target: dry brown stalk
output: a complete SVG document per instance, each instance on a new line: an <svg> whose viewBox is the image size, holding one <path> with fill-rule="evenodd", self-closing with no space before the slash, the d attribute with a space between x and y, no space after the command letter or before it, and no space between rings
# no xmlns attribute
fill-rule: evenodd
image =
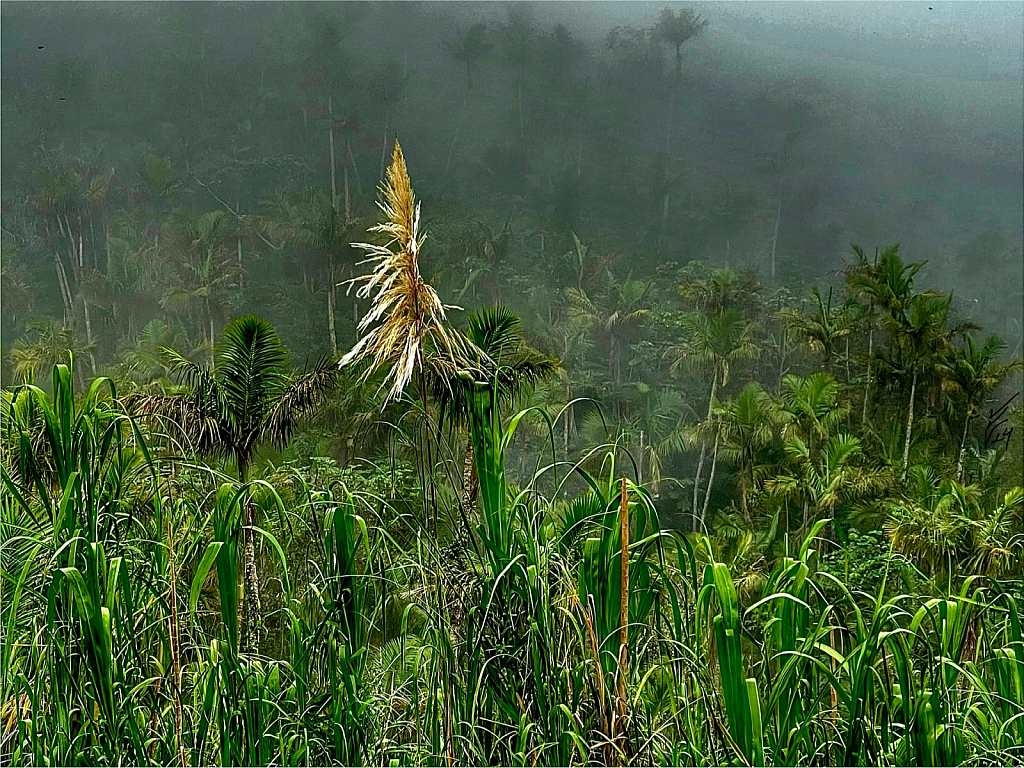
<svg viewBox="0 0 1024 768"><path fill-rule="evenodd" d="M386 220L369 231L386 235L390 238L384 246L365 243L352 244L368 253L368 258L361 263L374 265L370 273L354 278L349 282L363 282L356 295L360 298L372 297L371 308L359 323L358 329L362 336L340 362L341 367L366 359L371 362L364 374L364 380L384 365L392 366L383 386L391 385L384 403L398 398L417 372L422 379L424 346L428 339L436 342L443 357L453 360L462 359L460 339L447 326L446 309L435 290L421 276L418 261L425 235L419 232L420 207L415 198L401 148L396 139L392 161L382 188L383 202L379 204Z"/></svg>

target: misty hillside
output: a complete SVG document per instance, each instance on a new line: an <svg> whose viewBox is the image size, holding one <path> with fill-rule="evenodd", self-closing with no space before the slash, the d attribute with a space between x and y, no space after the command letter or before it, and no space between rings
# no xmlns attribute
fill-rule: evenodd
<svg viewBox="0 0 1024 768"><path fill-rule="evenodd" d="M572 2L8 2L0 13L0 765L1022 766L1024 761L1024 7L1020 3Z"/></svg>
<svg viewBox="0 0 1024 768"><path fill-rule="evenodd" d="M707 30L684 47L681 78L674 77L671 47L637 34L656 19L657 6L603 7L600 14L573 6L304 5L10 4L3 13L3 192L6 245L20 248L40 314L57 313L61 299L48 258L23 247L41 169L112 174L101 215L144 217L143 229L160 225L160 210L226 211L214 193L242 214L264 214L268 198L330 186L326 108L348 127L335 165L351 168L349 214L370 217L387 135L404 140L432 216L446 219L431 226L442 259L450 219L485 218L498 228L509 215L524 259L537 254L528 232L550 230L552 247L565 250L570 229L599 248L627 251L635 267L650 272L663 262L754 263L764 272L775 244L778 277L800 289L835 267L853 242L872 247L898 241L912 258L929 261L925 276L967 301L987 297L977 316L1005 335L1021 333L1022 88L1020 78L937 65L935 73L907 70L888 39L859 41L860 56L832 29L817 46L795 43L794 22L770 24L723 4L723 23L709 5ZM459 28L468 33L476 23L486 23L470 73L449 49ZM174 179L174 193L163 195L146 180L146 156L158 156ZM108 353L124 327L98 307ZM238 312L248 311L259 297L238 293ZM7 316L5 346L18 335L20 324ZM923 55L944 62L926 38L918 43ZM288 342L302 345L307 329L295 328ZM837 54L822 49L835 39Z"/></svg>

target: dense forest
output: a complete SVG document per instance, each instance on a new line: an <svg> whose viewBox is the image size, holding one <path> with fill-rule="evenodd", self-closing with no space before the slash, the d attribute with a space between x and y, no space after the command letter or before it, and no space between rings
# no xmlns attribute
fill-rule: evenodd
<svg viewBox="0 0 1024 768"><path fill-rule="evenodd" d="M753 11L731 4L7 3L3 4L0 416L0 760L9 765L1024 765L1024 249L1020 8L928 26L890 9L835 4L847 25L787 5ZM981 24L983 43L948 30Z"/></svg>

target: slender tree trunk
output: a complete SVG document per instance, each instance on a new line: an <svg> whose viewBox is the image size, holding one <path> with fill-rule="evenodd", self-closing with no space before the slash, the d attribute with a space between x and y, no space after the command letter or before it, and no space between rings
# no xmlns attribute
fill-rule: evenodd
<svg viewBox="0 0 1024 768"><path fill-rule="evenodd" d="M520 139L523 140L525 131L524 107L523 103L522 82L522 78L521 77L519 83L517 84L518 100L519 112L520 134Z"/></svg>
<svg viewBox="0 0 1024 768"><path fill-rule="evenodd" d="M772 281L775 281L776 267L776 253L779 229L781 220L781 212L782 202L780 198L778 203L777 212L774 230L772 248L771 254L770 271Z"/></svg>
<svg viewBox="0 0 1024 768"><path fill-rule="evenodd" d="M869 345L867 367L866 376L865 391L862 414L862 427L866 424L872 375L873 337L873 328L869 328Z"/></svg>
<svg viewBox="0 0 1024 768"><path fill-rule="evenodd" d="M476 470L472 435L467 440L464 458L463 487L462 503L467 520L471 517L479 489L479 481Z"/></svg>
<svg viewBox="0 0 1024 768"><path fill-rule="evenodd" d="M379 178L383 180L385 171L385 165L387 146L388 122L388 117L386 114L384 121L384 126L382 148Z"/></svg>
<svg viewBox="0 0 1024 768"><path fill-rule="evenodd" d="M973 408L969 407L965 419L965 424L961 440L958 454L957 473L957 478L958 482L962 482L963 478L963 473L966 441L968 436L969 428L972 419L972 415Z"/></svg>
<svg viewBox="0 0 1024 768"><path fill-rule="evenodd" d="M583 122L584 114L581 108L578 120L578 137L577 160L577 177L581 177L582 169L583 141Z"/></svg>
<svg viewBox="0 0 1024 768"><path fill-rule="evenodd" d="M696 524L697 521L697 513L700 484L706 452L707 445L706 440L702 440L697 469L694 482L692 509L692 516ZM713 373L712 386L709 400L707 422L711 421L713 403L717 389L717 384L718 372L716 367Z"/></svg>
<svg viewBox="0 0 1024 768"><path fill-rule="evenodd" d="M846 370L847 382L848 386L852 383L852 379L850 363L849 336L847 336L845 342L845 352Z"/></svg>
<svg viewBox="0 0 1024 768"><path fill-rule="evenodd" d="M243 568L245 629L241 644L244 651L251 653L259 653L259 629L261 618L260 593L255 551L255 508L251 501L246 500L244 510ZM247 480L247 468L243 462L238 468L239 480L243 485Z"/></svg>
<svg viewBox="0 0 1024 768"><path fill-rule="evenodd" d="M749 523L751 522L751 518L749 510L748 499L748 491L746 481L740 482L741 502L741 509L745 520Z"/></svg>
<svg viewBox="0 0 1024 768"><path fill-rule="evenodd" d="M778 388L781 389L782 385L782 381L785 374L785 364L787 348L787 339L786 332L783 331L779 369L778 382Z"/></svg>
<svg viewBox="0 0 1024 768"><path fill-rule="evenodd" d="M64 326L68 327L72 313L72 297L66 273L59 252L55 251L54 256L57 276L61 294L64 312Z"/></svg>
<svg viewBox="0 0 1024 768"><path fill-rule="evenodd" d="M215 362L215 358L214 349L215 345L214 326L214 321L209 298L207 297L205 301L205 304L208 316L209 326L209 334L211 349L210 353L211 357L211 364Z"/></svg>
<svg viewBox="0 0 1024 768"><path fill-rule="evenodd" d="M329 108L328 110L330 123L329 132L330 170L330 175L332 198L332 206L336 204L337 199L336 176L335 151L334 130L333 104L332 97L329 96Z"/></svg>
<svg viewBox="0 0 1024 768"><path fill-rule="evenodd" d="M670 204L670 192L666 191L663 196L662 205L662 218L659 236L659 245L663 242L667 228Z"/></svg>
<svg viewBox="0 0 1024 768"><path fill-rule="evenodd" d="M346 221L351 220L351 202L349 178L349 163L346 161L343 167L343 178L344 200Z"/></svg>
<svg viewBox="0 0 1024 768"><path fill-rule="evenodd" d="M915 365L912 378L912 385L909 404L903 459L903 474L905 478L907 472L909 459L909 454L914 416L914 403L916 391L917 373L917 369Z"/></svg>
<svg viewBox="0 0 1024 768"><path fill-rule="evenodd" d="M701 515L701 528L703 529L706 523L706 519L715 475L719 445L719 436L716 435L714 446L712 462L709 474L708 483L705 494Z"/></svg>
<svg viewBox="0 0 1024 768"><path fill-rule="evenodd" d="M335 317L335 288L334 283L333 270L331 270L330 282L327 293L328 305L327 312L328 330L332 353L335 359L338 358L339 353L336 334Z"/></svg>
<svg viewBox="0 0 1024 768"><path fill-rule="evenodd" d="M447 180L452 158L468 103L468 92L464 99L463 103L450 146L448 156L446 162L444 174L444 180Z"/></svg>
<svg viewBox="0 0 1024 768"><path fill-rule="evenodd" d="M346 137L346 151L349 163L355 176L357 193L361 196L363 195L363 189L361 183L361 177L351 148L350 137Z"/></svg>
<svg viewBox="0 0 1024 768"><path fill-rule="evenodd" d="M91 325L91 319L88 301L83 294L83 306L89 356L90 360L91 370L94 378L97 374L95 355L92 348L93 341Z"/></svg>
<svg viewBox="0 0 1024 768"><path fill-rule="evenodd" d="M242 245L240 237L237 237L237 258L239 274L239 285L240 289L244 290L244 269Z"/></svg>
<svg viewBox="0 0 1024 768"><path fill-rule="evenodd" d="M621 375L621 352L620 345L617 338L613 334L611 341L611 355L615 382L617 387L620 387L622 382Z"/></svg>
<svg viewBox="0 0 1024 768"><path fill-rule="evenodd" d="M567 406L564 414L563 437L563 448L567 457L568 453L568 444L570 428L570 424L573 416L573 409L571 403L572 398L571 393L571 388L567 375L566 380L566 390Z"/></svg>

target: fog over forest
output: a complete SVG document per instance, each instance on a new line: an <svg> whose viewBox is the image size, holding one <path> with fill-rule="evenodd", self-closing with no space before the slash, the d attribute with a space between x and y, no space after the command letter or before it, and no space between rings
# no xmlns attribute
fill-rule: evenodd
<svg viewBox="0 0 1024 768"><path fill-rule="evenodd" d="M0 8L0 737L0 765L1022 765L1024 753L1024 143L1024 3L1004 2L4 2Z"/></svg>
<svg viewBox="0 0 1024 768"><path fill-rule="evenodd" d="M717 266L753 263L766 275L774 245L777 277L796 293L838 267L854 242L870 249L899 242L909 259L929 261L921 277L973 304L972 315L1008 338L1020 336L1022 266L1022 13L1019 4L716 3L693 6L710 24L682 48L682 77L675 79L672 47L634 34L656 22L660 4L459 4L9 3L3 11L3 214L5 243L17 244L27 236L39 168L76 168L80 176L113 172L99 221L131 208L143 230L159 225L161 209L225 210L211 192L242 214L259 214L266 199L331 184L325 107L353 125L344 138L352 215L372 216L385 143L398 134L406 149L433 237L426 270L457 291L463 287L467 255L457 251L451 230L477 218L497 232L509 218L520 256L542 264L537 230L550 231L544 256L566 250L570 230L594 248L624 253L634 273L653 274L660 264L700 259ZM312 303L288 257L252 263L251 289L232 291L230 315L261 308L300 356L327 350L324 334L314 333ZM47 250L20 249L39 314L60 314L60 294ZM160 313L150 299L134 310L96 309L104 355L120 336ZM456 33L486 23L480 55L467 67L448 49ZM519 312L529 305L518 263L511 265L503 300ZM175 180L173 193L161 194L146 177L146 157L159 157ZM19 334L24 311L4 316L4 350ZM523 39L510 48L501 31L508 22Z"/></svg>

